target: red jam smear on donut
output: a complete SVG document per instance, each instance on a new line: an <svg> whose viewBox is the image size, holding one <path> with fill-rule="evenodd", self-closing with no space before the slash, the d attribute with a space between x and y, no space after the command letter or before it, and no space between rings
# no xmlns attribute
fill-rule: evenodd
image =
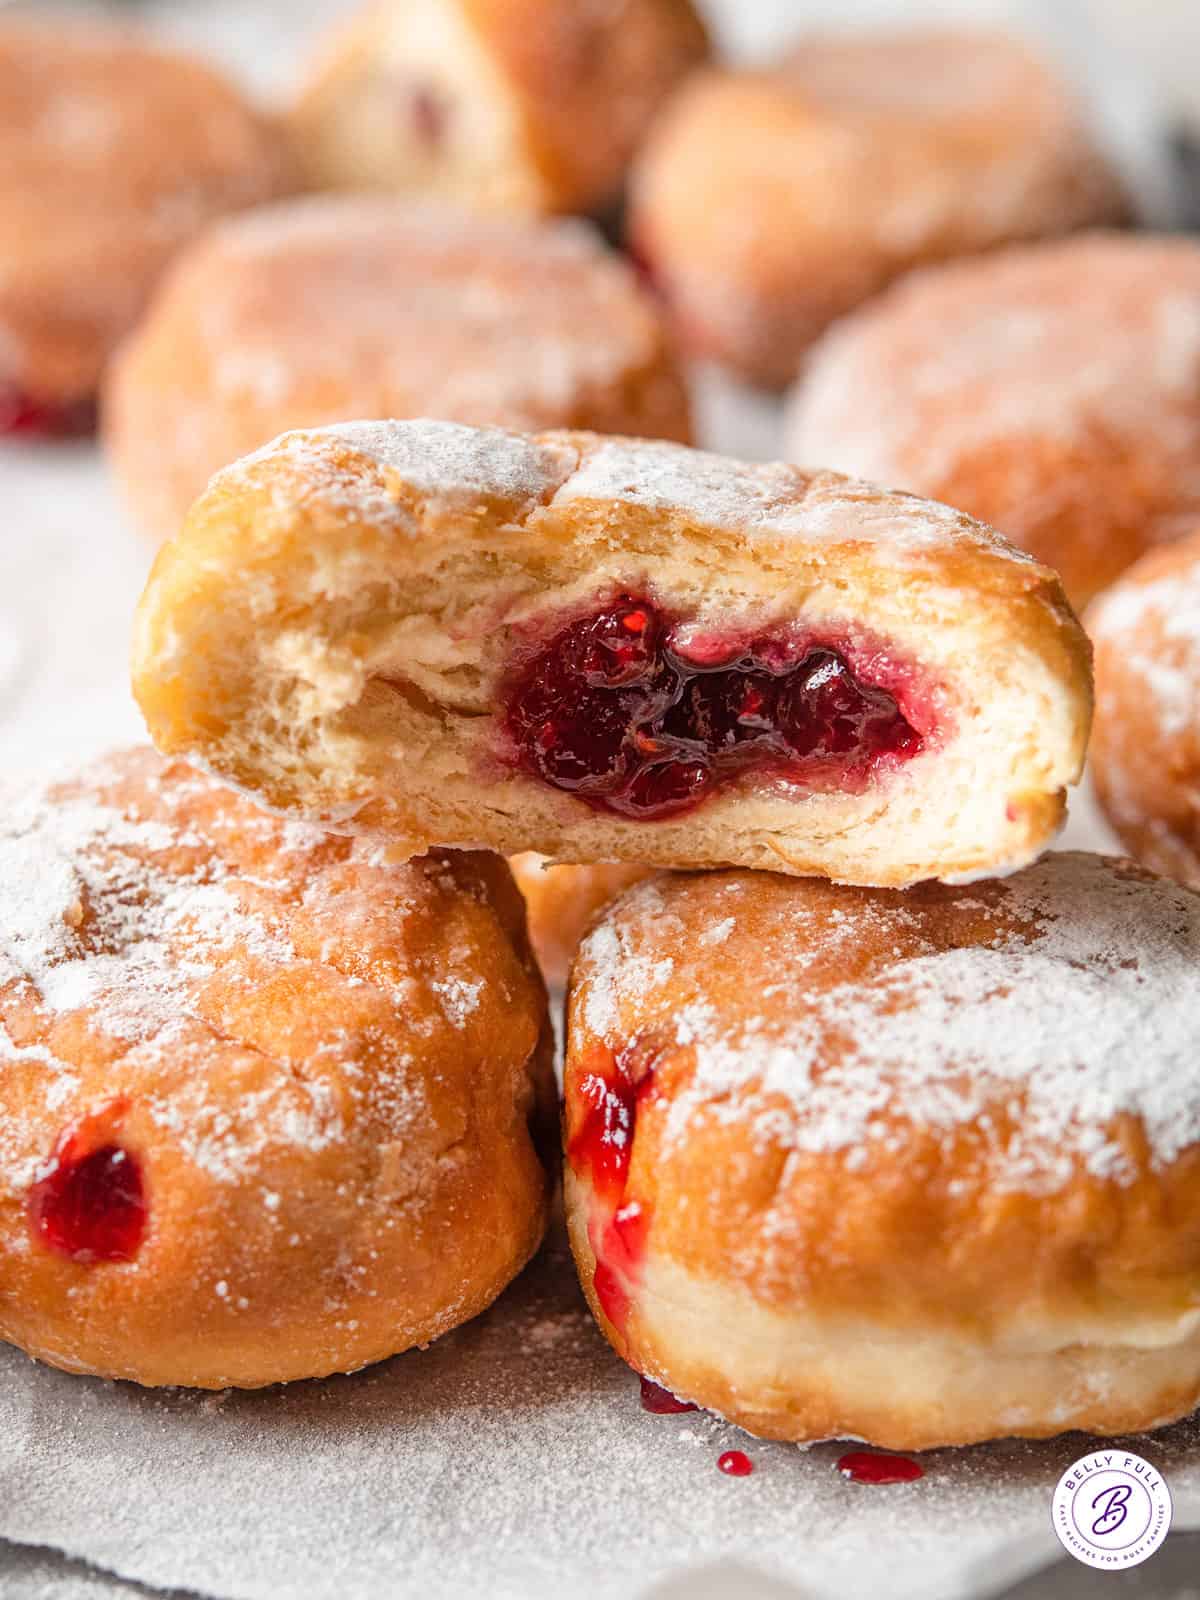
<svg viewBox="0 0 1200 1600"><path fill-rule="evenodd" d="M135 1157L112 1137L112 1128L122 1109L119 1104L72 1124L61 1136L47 1171L30 1189L27 1212L34 1237L44 1247L79 1263L131 1261L136 1257L146 1229L147 1209L141 1167Z"/></svg>
<svg viewBox="0 0 1200 1600"><path fill-rule="evenodd" d="M40 398L15 386L0 383L0 436L25 437L33 439L66 439L90 436L95 432L97 416L95 402L91 400L62 403Z"/></svg>
<svg viewBox="0 0 1200 1600"><path fill-rule="evenodd" d="M875 1485L884 1485L915 1481L924 1477L924 1470L919 1464L907 1457L863 1450L846 1453L837 1461L837 1470L850 1481Z"/></svg>
<svg viewBox="0 0 1200 1600"><path fill-rule="evenodd" d="M907 715L893 691L855 671L848 642L786 635L701 634L669 617L647 598L626 594L561 629L520 668L508 687L506 722L519 765L552 787L574 795L594 809L645 822L692 811L723 784L749 772L814 788L844 788L859 793L879 768L908 760L920 752L932 730L932 717L920 715L923 731L914 726L911 685L904 684ZM892 689L905 676L890 662Z"/></svg>
<svg viewBox="0 0 1200 1600"><path fill-rule="evenodd" d="M587 1230L596 1261L592 1285L604 1315L616 1330L623 1331L629 1314L630 1290L638 1281L650 1220L643 1203L625 1196L638 1111L655 1095L654 1053L636 1038L618 1054L597 1051L597 1063L582 1078L577 1092L587 1108L566 1152L573 1171L590 1179L592 1197Z"/></svg>
<svg viewBox="0 0 1200 1600"><path fill-rule="evenodd" d="M640 1378L640 1402L643 1410L654 1415L676 1415L694 1411L698 1409L694 1403L680 1399L669 1390L643 1375Z"/></svg>

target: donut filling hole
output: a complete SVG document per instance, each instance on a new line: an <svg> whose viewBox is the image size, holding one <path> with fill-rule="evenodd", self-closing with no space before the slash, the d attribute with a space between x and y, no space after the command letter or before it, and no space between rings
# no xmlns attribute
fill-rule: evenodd
<svg viewBox="0 0 1200 1600"><path fill-rule="evenodd" d="M28 1200L28 1217L35 1240L45 1248L80 1263L131 1261L137 1255L145 1231L147 1210L140 1165L132 1155L116 1143L92 1144L86 1124L64 1134L47 1173L33 1184Z"/></svg>
<svg viewBox="0 0 1200 1600"><path fill-rule="evenodd" d="M61 402L41 398L16 386L0 383L0 437L8 436L35 439L67 439L91 436L96 430L97 410L95 400L80 400Z"/></svg>
<svg viewBox="0 0 1200 1600"><path fill-rule="evenodd" d="M861 791L882 767L904 762L922 751L928 737L910 722L894 692L854 670L846 643L782 633L753 636L698 631L669 618L650 601L625 594L599 611L569 623L519 667L507 696L507 727L521 767L552 787L574 795L594 809L648 822L693 810L721 785L751 773L805 788Z"/></svg>
<svg viewBox="0 0 1200 1600"><path fill-rule="evenodd" d="M581 1080L577 1094L586 1109L567 1145L567 1158L573 1171L591 1184L592 1200L587 1232L595 1260L593 1288L604 1315L619 1333L628 1319L630 1290L637 1283L651 1218L641 1202L627 1198L628 1174L638 1113L656 1094L653 1051L636 1038L616 1056L607 1053Z"/></svg>

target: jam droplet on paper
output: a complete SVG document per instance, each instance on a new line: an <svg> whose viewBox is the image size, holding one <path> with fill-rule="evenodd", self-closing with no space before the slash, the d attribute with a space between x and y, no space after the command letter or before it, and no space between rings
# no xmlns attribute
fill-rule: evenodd
<svg viewBox="0 0 1200 1600"><path fill-rule="evenodd" d="M853 1451L842 1456L837 1463L837 1470L850 1481L876 1485L882 1485L916 1481L924 1476L924 1470L919 1464L907 1457L870 1451Z"/></svg>
<svg viewBox="0 0 1200 1600"><path fill-rule="evenodd" d="M681 1399L649 1378L642 1376L640 1380L640 1397L642 1409L654 1415L675 1415L698 1410L695 1404Z"/></svg>
<svg viewBox="0 0 1200 1600"><path fill-rule="evenodd" d="M741 1450L731 1450L722 1454L718 1459L717 1465L719 1470L724 1474L735 1477L747 1477L754 1471L753 1461Z"/></svg>

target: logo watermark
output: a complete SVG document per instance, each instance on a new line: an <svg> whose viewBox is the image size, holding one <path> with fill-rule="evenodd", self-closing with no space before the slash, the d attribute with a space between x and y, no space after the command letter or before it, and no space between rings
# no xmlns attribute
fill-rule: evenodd
<svg viewBox="0 0 1200 1600"><path fill-rule="evenodd" d="M1148 1559L1168 1535L1172 1516L1172 1499L1160 1471L1143 1458L1121 1450L1100 1450L1077 1460L1060 1478L1053 1497L1052 1518L1055 1534L1069 1554L1091 1567L1116 1571L1137 1565Z"/></svg>

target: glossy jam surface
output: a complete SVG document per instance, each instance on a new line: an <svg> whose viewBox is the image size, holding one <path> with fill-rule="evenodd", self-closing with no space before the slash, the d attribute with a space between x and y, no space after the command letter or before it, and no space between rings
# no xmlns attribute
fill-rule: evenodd
<svg viewBox="0 0 1200 1600"><path fill-rule="evenodd" d="M81 1263L129 1261L135 1258L145 1233L147 1209L140 1165L131 1153L115 1142L102 1137L93 1119L86 1119L61 1138L48 1172L31 1187L28 1202L29 1221L35 1238L42 1246Z"/></svg>
<svg viewBox="0 0 1200 1600"><path fill-rule="evenodd" d="M524 666L508 687L507 726L522 766L556 789L571 793L598 810L646 821L683 814L697 806L723 782L751 771L813 787L861 788L879 762L904 760L918 753L924 741L887 690L859 681L841 650L830 644L800 643L783 638L700 636L670 621L647 599L627 595L563 628Z"/></svg>
<svg viewBox="0 0 1200 1600"><path fill-rule="evenodd" d="M695 1411L697 1407L692 1403L680 1399L670 1391L644 1376L640 1380L640 1401L643 1410L656 1415L673 1415Z"/></svg>
<svg viewBox="0 0 1200 1600"><path fill-rule="evenodd" d="M859 1449L844 1455L837 1462L837 1470L852 1481L865 1484L882 1485L916 1481L924 1476L924 1470L914 1461L907 1457Z"/></svg>
<svg viewBox="0 0 1200 1600"><path fill-rule="evenodd" d="M651 1220L640 1201L627 1198L626 1190L638 1112L655 1094L654 1051L636 1039L617 1055L599 1052L592 1069L582 1076L576 1093L586 1109L566 1149L573 1170L590 1181L592 1192L587 1232L596 1262L592 1286L604 1315L619 1333L628 1319L630 1287L637 1282Z"/></svg>
<svg viewBox="0 0 1200 1600"><path fill-rule="evenodd" d="M88 436L94 433L96 425L96 407L92 401L79 401L61 404L38 398L12 386L0 383L0 436L26 437L32 439L61 439Z"/></svg>
<svg viewBox="0 0 1200 1600"><path fill-rule="evenodd" d="M718 1458L717 1466L722 1473L735 1477L743 1477L748 1476L754 1471L753 1462L744 1452L737 1450L732 1450L724 1453Z"/></svg>

